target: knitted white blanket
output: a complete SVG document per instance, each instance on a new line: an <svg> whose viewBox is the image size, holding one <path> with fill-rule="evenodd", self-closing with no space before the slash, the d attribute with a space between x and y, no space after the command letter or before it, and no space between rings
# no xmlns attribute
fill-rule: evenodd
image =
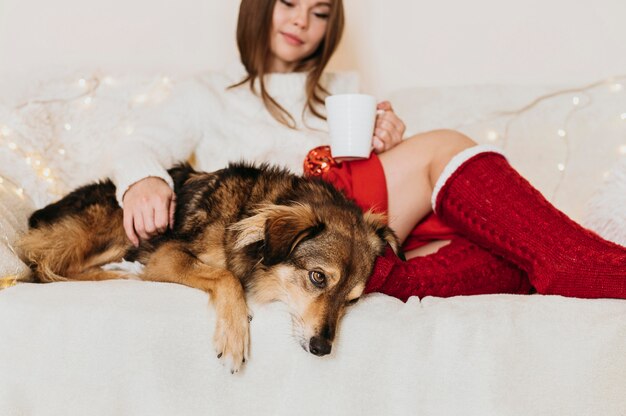
<svg viewBox="0 0 626 416"><path fill-rule="evenodd" d="M215 316L202 292L177 285L127 281L93 283L26 284L0 291L0 415L386 415L424 414L429 415L624 415L626 406L626 302L614 300L582 300L543 296L487 296L411 299L405 304L384 295L369 295L345 316L332 355L321 359L305 352L291 336L291 322L280 304L254 308L251 358L241 374L231 375L216 359L211 339Z"/></svg>

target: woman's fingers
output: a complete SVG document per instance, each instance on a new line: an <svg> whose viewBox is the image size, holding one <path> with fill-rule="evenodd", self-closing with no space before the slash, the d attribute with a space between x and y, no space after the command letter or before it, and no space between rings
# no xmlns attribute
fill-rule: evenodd
<svg viewBox="0 0 626 416"><path fill-rule="evenodd" d="M376 153L380 153L384 151L385 149L385 142L375 135L374 136L372 141L372 145Z"/></svg>
<svg viewBox="0 0 626 416"><path fill-rule="evenodd" d="M141 240L147 240L149 237L145 230L143 214L141 210L136 210L133 214L133 218L135 231Z"/></svg>
<svg viewBox="0 0 626 416"><path fill-rule="evenodd" d="M123 224L126 235L131 242L135 247L139 247L139 238L135 231L134 223L134 219L132 213L129 208L128 209L125 205L123 213Z"/></svg>
<svg viewBox="0 0 626 416"><path fill-rule="evenodd" d="M380 138L387 140L398 140L402 138L402 133L400 129L393 121L386 118L382 118L377 121L375 128L376 135L381 134Z"/></svg>
<svg viewBox="0 0 626 416"><path fill-rule="evenodd" d="M155 205L154 210L154 216L153 221L155 230L153 232L147 231L152 235L156 233L164 233L167 229L169 225L170 218L170 214L169 210L170 206L170 200L162 201L165 203L161 203L161 201Z"/></svg>
<svg viewBox="0 0 626 416"><path fill-rule="evenodd" d="M383 148L377 148L377 150L384 151L388 150L402 141L403 133L397 124L390 120L391 116L382 117L376 121L374 133L375 138L383 144Z"/></svg>
<svg viewBox="0 0 626 416"><path fill-rule="evenodd" d="M139 246L139 240L146 240L159 233L165 232L171 224L173 220L173 211L175 195L167 183L163 179L152 177L148 177L137 182L130 187L125 194L123 199L124 211L124 220L123 220L125 232L129 239L135 246Z"/></svg>
<svg viewBox="0 0 626 416"><path fill-rule="evenodd" d="M402 141L405 130L405 126L401 119L395 114L391 105L387 100L377 104L377 109L379 113L376 119L374 134L372 144L376 152L379 153L386 151L394 147Z"/></svg>
<svg viewBox="0 0 626 416"><path fill-rule="evenodd" d="M157 234L157 230L155 224L155 213L156 209L151 206L147 206L141 212L143 220L143 233L139 235L144 239L148 239L153 236Z"/></svg>
<svg viewBox="0 0 626 416"><path fill-rule="evenodd" d="M377 110L389 111L393 111L392 107L390 102L385 100L377 104Z"/></svg>
<svg viewBox="0 0 626 416"><path fill-rule="evenodd" d="M171 230L175 229L174 228L175 213L176 205L176 195L174 192L170 201L169 208L169 225Z"/></svg>
<svg viewBox="0 0 626 416"><path fill-rule="evenodd" d="M390 110L384 112L384 114L379 115L376 120L377 127L385 127L388 129L392 128L401 136L403 135L405 130L405 126L401 119L392 111Z"/></svg>

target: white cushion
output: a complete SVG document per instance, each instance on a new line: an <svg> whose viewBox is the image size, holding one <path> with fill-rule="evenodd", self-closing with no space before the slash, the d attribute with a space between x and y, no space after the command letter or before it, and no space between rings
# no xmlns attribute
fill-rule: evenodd
<svg viewBox="0 0 626 416"><path fill-rule="evenodd" d="M14 247L16 240L27 228L27 219L33 208L32 202L23 194L22 190L11 183L6 179L1 179L0 186L0 289L11 285L20 280L28 280L30 276L30 270L19 258Z"/></svg>
<svg viewBox="0 0 626 416"><path fill-rule="evenodd" d="M626 158L623 158L615 165L608 175L605 182L591 200L588 205L587 209L587 213L582 224L595 231L603 237L616 243L626 246Z"/></svg>
<svg viewBox="0 0 626 416"><path fill-rule="evenodd" d="M600 186L608 170L620 157L620 146L624 145L624 130L626 122L620 118L624 111L623 94L608 83L589 88L581 92L558 86L546 87L532 86L490 85L428 88L413 88L396 91L389 98L399 115L406 122L408 134L443 128L456 129L468 135L479 143L487 143L501 147L513 165L556 206L579 222L584 215L586 203ZM561 129L566 137L558 134Z"/></svg>

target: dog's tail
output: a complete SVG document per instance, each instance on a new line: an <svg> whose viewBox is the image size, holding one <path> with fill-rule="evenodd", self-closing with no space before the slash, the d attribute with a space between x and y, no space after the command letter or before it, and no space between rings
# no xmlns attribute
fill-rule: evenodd
<svg viewBox="0 0 626 416"><path fill-rule="evenodd" d="M113 273L99 269L101 265L122 260L126 252L132 245L125 236L122 221L122 209L111 212L110 207L95 204L89 207L79 214L68 215L50 223L31 229L18 240L17 247L19 254L34 272L34 280L42 282L49 282L70 280L99 280L117 277Z"/></svg>

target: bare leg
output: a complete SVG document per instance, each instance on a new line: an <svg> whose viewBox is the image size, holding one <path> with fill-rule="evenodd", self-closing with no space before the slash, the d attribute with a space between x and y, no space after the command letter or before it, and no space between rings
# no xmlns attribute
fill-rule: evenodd
<svg viewBox="0 0 626 416"><path fill-rule="evenodd" d="M432 211L431 198L434 186L441 173L450 160L457 154L465 149L477 145L474 141L461 133L451 130L435 130L410 137L392 149L379 155L380 160L385 172L388 194L388 212L390 225L403 243L417 223ZM441 247L443 243L436 242L432 245L426 246L406 254L408 258L431 253Z"/></svg>
<svg viewBox="0 0 626 416"><path fill-rule="evenodd" d="M411 259L415 257L422 256L426 256L432 254L436 252L441 248L449 244L452 240L437 240L428 243L422 246L412 250L404 252L406 259Z"/></svg>

